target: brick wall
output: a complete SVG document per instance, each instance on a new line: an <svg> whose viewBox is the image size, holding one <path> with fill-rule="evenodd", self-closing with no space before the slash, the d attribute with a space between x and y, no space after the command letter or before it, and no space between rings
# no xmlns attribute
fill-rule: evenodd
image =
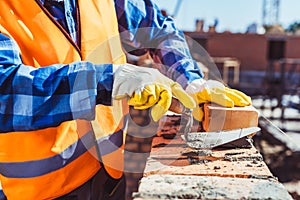
<svg viewBox="0 0 300 200"><path fill-rule="evenodd" d="M266 34L265 35L255 34L227 33L226 32L222 33L194 32L185 32L186 36L192 40L189 43L191 47L192 54L197 53L192 51L199 51L199 48L195 47L197 42L206 50L211 57L235 57L241 61L241 70L255 70L262 71L266 69L268 65L269 61L270 51L274 50L270 49L270 42L275 41L279 41L283 43L282 48L274 51L275 53L278 51L283 53L282 58L299 58L300 53L300 49L298 48L300 44L300 36ZM299 67L297 71L300 71Z"/></svg>
<svg viewBox="0 0 300 200"><path fill-rule="evenodd" d="M139 181L142 177L145 166L146 161L149 156L149 153L151 149L152 138L156 132L158 124L152 121L149 115L149 111L145 110L141 111L130 108L130 114L131 118L129 120L127 137L126 138L124 157L125 161L124 172L125 173L127 186L126 193L127 200L132 199L132 193L137 191Z"/></svg>
<svg viewBox="0 0 300 200"><path fill-rule="evenodd" d="M158 130L159 136L153 137L152 142L152 148L148 159L147 160L143 176L139 184L138 191L133 194L134 200L173 199L254 199L291 200L292 198L284 187L270 171L264 161L262 156L253 145L250 139L247 145L240 146L235 142L235 146L219 147L215 149L190 149L180 137L180 132L181 128L177 128L178 134L174 135L172 127L169 133L166 129ZM167 116L170 119L159 125L166 125L171 127L175 124L179 125L178 120L178 116ZM160 129L164 126L159 126Z"/></svg>

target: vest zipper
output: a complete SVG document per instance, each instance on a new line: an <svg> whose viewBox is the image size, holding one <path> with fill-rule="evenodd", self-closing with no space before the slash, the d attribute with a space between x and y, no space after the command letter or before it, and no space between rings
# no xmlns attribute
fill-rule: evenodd
<svg viewBox="0 0 300 200"><path fill-rule="evenodd" d="M71 44L77 51L79 54L81 58L82 61L82 55L80 49L80 48L73 40L67 31L60 25L48 11L39 1L40 0L35 0L35 1L40 7L49 18L60 30L68 40ZM80 38L77 39L79 39L79 43L81 43L80 40L81 42ZM76 11L77 12L76 16L77 15L79 15L78 12ZM79 28L79 26L81 25L78 25L78 30ZM77 6L75 7L78 7L78 3ZM81 23L77 22L79 24ZM78 32L79 34L79 31Z"/></svg>

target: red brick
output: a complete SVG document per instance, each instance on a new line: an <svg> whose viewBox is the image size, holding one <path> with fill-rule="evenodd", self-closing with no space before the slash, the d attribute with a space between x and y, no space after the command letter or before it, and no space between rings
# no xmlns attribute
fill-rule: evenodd
<svg viewBox="0 0 300 200"><path fill-rule="evenodd" d="M209 104L205 104L204 107L204 115L203 128L205 131L209 131L230 130L240 128L244 128L258 125L258 113L256 109L252 106L240 107L226 108L221 106Z"/></svg>

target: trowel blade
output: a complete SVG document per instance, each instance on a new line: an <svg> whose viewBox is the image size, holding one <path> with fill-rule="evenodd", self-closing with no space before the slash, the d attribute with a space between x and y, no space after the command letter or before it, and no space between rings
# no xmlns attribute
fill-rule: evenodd
<svg viewBox="0 0 300 200"><path fill-rule="evenodd" d="M249 128L244 128L231 130L212 132L194 132L188 133L188 138L184 135L182 135L182 137L186 142L189 147L194 148L213 148L233 141L238 139L249 135L255 132L261 131L259 127L247 127Z"/></svg>

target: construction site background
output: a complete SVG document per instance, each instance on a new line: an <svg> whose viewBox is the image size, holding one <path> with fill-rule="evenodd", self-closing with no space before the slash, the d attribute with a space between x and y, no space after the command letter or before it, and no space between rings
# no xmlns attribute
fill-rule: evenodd
<svg viewBox="0 0 300 200"><path fill-rule="evenodd" d="M219 71L224 83L229 86L240 90L251 96L253 100L253 104L260 113L259 125L263 130L254 137L255 146L262 154L266 163L274 175L278 177L279 181L283 183L294 199L300 199L300 128L299 124L300 120L300 50L300 35L286 32L279 26L269 27L265 34L249 33L231 33L229 32L217 33L213 27L208 31L197 29L193 32L185 32L193 58L203 67L207 79L214 77L205 66L213 63ZM129 154L125 154L127 169L136 168L139 173L135 173L127 172L127 178L128 182L127 195L130 200L131 193L137 190L138 183L143 174L142 173L148 153L151 148L151 136L147 139L132 135L127 137L126 150L137 152L146 152L140 158ZM141 57L135 58L130 56L132 63L149 67L153 64L148 54ZM194 50L199 49L199 44L208 54L210 58L203 58L202 54ZM133 113L133 118L137 118L141 122L147 118L145 112L141 118L140 113ZM227 60L238 62L224 71L225 64ZM235 67L238 67L238 74L236 74ZM133 123L133 127L137 124Z"/></svg>

